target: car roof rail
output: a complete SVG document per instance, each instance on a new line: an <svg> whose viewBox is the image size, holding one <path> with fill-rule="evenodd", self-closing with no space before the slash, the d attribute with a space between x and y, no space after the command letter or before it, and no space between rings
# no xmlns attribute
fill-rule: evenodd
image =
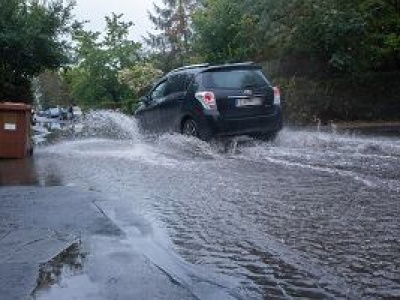
<svg viewBox="0 0 400 300"><path fill-rule="evenodd" d="M210 65L209 63L204 63L202 64L198 64L183 66L178 68L171 71L169 72L171 73L184 70L198 68L211 66Z"/></svg>
<svg viewBox="0 0 400 300"><path fill-rule="evenodd" d="M256 63L252 61L245 61L245 62L229 63L224 64L227 65L235 65L239 66L244 65L253 65Z"/></svg>

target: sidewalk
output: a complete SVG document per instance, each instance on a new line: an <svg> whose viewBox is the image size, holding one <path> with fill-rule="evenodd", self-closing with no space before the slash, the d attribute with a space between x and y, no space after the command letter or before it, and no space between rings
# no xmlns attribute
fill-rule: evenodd
<svg viewBox="0 0 400 300"><path fill-rule="evenodd" d="M31 293L36 288L40 265L49 261L63 251L87 236L95 234L119 236L122 232L92 204L96 199L89 193L84 192L76 188L64 187L41 188L37 187L0 187L0 293L3 299L22 299Z"/></svg>
<svg viewBox="0 0 400 300"><path fill-rule="evenodd" d="M176 284L164 273L141 255L123 246L124 233L95 205L100 199L98 194L73 187L0 187L0 298L9 300L34 299L170 299L193 299L193 295L183 287ZM75 250L82 244L89 244L89 251L86 263L76 267L81 269L78 276L71 276L69 283L59 284L60 269L61 259L66 260L66 252ZM49 283L57 283L55 287L49 290L41 291ZM56 260L56 270L50 270L49 262ZM82 256L77 255L74 259L78 261ZM81 264L74 261L72 265ZM41 294L36 298L38 290Z"/></svg>

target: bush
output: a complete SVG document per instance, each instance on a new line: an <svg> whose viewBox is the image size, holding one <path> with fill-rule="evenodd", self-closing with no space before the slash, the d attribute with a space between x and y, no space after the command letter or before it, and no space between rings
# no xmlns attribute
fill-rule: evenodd
<svg viewBox="0 0 400 300"><path fill-rule="evenodd" d="M355 76L348 76L344 77L318 80L303 77L281 78L275 80L275 84L281 87L285 117L288 122L294 124L306 124L314 122L319 118L324 124L331 120L340 121L355 121L359 120L370 121L386 120L387 121L400 119L400 86L399 82L400 72L392 72L390 73L371 73Z"/></svg>

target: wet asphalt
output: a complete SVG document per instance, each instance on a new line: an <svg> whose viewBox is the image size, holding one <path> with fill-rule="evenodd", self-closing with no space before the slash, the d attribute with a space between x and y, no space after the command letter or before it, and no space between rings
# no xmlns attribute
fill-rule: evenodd
<svg viewBox="0 0 400 300"><path fill-rule="evenodd" d="M34 158L16 162L4 161L0 164L0 185L70 186L101 195L98 207L123 232L124 237L105 238L101 236L91 237L86 244L85 264L78 275L67 273L60 282L38 293L37 299L71 299L76 294L82 299L143 299L143 280L129 274L138 269L147 274L160 274L159 291L146 298L166 299L168 294L181 293L179 298L216 299L396 299L400 297L400 230L398 217L400 212L400 136L361 135L285 129L274 143L247 141L226 150L220 142L207 143L173 134L150 139L139 135L134 120L116 113L100 112L92 115L82 133L61 134L53 143L37 147ZM180 290L163 293L163 286L168 287L165 278Z"/></svg>

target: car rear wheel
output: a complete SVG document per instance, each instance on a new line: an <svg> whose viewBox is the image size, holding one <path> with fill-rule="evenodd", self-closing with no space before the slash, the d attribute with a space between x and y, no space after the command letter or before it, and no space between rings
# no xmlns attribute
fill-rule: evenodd
<svg viewBox="0 0 400 300"><path fill-rule="evenodd" d="M192 119L189 119L185 121L182 127L182 134L189 136L200 137L197 123Z"/></svg>

